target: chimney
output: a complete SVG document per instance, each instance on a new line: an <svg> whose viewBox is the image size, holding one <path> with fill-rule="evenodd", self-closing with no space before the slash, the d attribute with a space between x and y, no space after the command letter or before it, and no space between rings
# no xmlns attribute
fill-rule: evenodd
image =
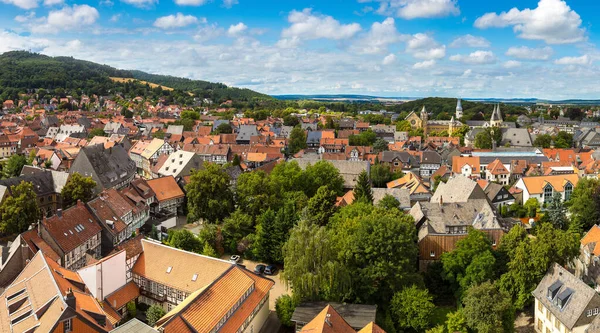
<svg viewBox="0 0 600 333"><path fill-rule="evenodd" d="M81 206L80 207L84 206L83 202L79 199L77 201L77 206Z"/></svg>
<svg viewBox="0 0 600 333"><path fill-rule="evenodd" d="M76 308L76 299L73 293L73 292L72 288L69 287L66 292L64 299L68 306L74 309Z"/></svg>
<svg viewBox="0 0 600 333"><path fill-rule="evenodd" d="M444 196L440 195L439 204L441 208L443 205L443 197Z"/></svg>
<svg viewBox="0 0 600 333"><path fill-rule="evenodd" d="M325 323L327 323L331 328L332 326L332 324L330 320L331 314L327 313L329 314L326 314Z"/></svg>
<svg viewBox="0 0 600 333"><path fill-rule="evenodd" d="M56 214L58 218L62 218L62 209L60 208L58 208L56 212Z"/></svg>

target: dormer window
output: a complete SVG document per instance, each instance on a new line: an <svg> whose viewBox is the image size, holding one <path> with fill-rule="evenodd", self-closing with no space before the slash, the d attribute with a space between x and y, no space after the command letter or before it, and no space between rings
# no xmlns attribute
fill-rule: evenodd
<svg viewBox="0 0 600 333"><path fill-rule="evenodd" d="M556 298L555 304L562 310L567 304L570 298L574 292L571 288L567 288L559 294Z"/></svg>
<svg viewBox="0 0 600 333"><path fill-rule="evenodd" d="M554 282L548 289L547 295L548 299L553 300L556 296L557 295L559 290L562 286L564 284L560 281L558 280Z"/></svg>

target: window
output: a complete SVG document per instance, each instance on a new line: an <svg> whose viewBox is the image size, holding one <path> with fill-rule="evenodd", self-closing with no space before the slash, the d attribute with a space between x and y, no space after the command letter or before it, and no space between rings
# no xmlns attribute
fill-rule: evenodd
<svg viewBox="0 0 600 333"><path fill-rule="evenodd" d="M544 189L544 195L543 193L544 198L544 202L550 202L550 201L552 197L553 191L551 185L547 185Z"/></svg>
<svg viewBox="0 0 600 333"><path fill-rule="evenodd" d="M561 325L559 320L557 319L559 318L555 318L555 328L558 330L560 330L560 325Z"/></svg>
<svg viewBox="0 0 600 333"><path fill-rule="evenodd" d="M572 195L573 187L571 183L567 183L567 184L564 188L565 201L570 199L571 195Z"/></svg>
<svg viewBox="0 0 600 333"><path fill-rule="evenodd" d="M69 319L65 321L64 320L63 325L64 329L64 333L67 333L72 331L72 319Z"/></svg>
<svg viewBox="0 0 600 333"><path fill-rule="evenodd" d="M430 252L430 257L435 257L435 252L433 251Z"/></svg>
<svg viewBox="0 0 600 333"><path fill-rule="evenodd" d="M538 305L537 307L539 312L542 313L543 313L543 308L542 303L538 301Z"/></svg>

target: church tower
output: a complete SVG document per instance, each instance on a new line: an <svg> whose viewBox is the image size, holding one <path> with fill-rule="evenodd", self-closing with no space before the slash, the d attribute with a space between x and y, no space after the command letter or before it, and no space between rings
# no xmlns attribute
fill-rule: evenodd
<svg viewBox="0 0 600 333"><path fill-rule="evenodd" d="M462 118L463 114L463 110L462 105L460 97L457 101L456 111L455 113L455 117L458 121L458 119Z"/></svg>
<svg viewBox="0 0 600 333"><path fill-rule="evenodd" d="M421 119L421 123L423 130L423 135L424 137L427 136L428 128L428 115L425 106L423 106L423 107L420 114Z"/></svg>
<svg viewBox="0 0 600 333"><path fill-rule="evenodd" d="M448 136L451 137L453 132L454 132L455 128L455 120L454 116L453 116L450 121L448 131Z"/></svg>
<svg viewBox="0 0 600 333"><path fill-rule="evenodd" d="M498 104L497 103L494 107L494 108L490 121L490 126L495 127L501 127L503 122L500 110L500 105Z"/></svg>

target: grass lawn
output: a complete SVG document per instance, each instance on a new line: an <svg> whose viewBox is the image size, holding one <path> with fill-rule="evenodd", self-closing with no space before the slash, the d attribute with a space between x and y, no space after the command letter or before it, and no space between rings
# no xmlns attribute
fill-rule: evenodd
<svg viewBox="0 0 600 333"><path fill-rule="evenodd" d="M447 318L447 314L456 310L455 307L451 306L436 306L431 317L431 323L432 327L445 323Z"/></svg>

